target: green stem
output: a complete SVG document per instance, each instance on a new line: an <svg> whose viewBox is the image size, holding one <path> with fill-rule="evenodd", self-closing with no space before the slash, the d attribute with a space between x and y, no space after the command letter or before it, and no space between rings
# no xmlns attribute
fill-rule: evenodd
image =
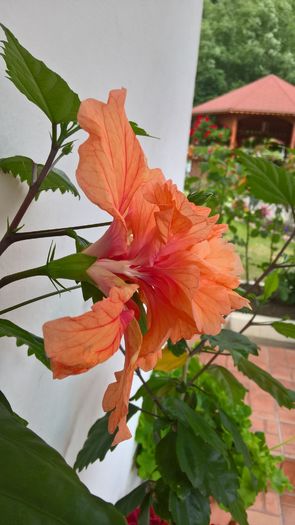
<svg viewBox="0 0 295 525"><path fill-rule="evenodd" d="M36 276L48 275L48 271L46 266L42 266L42 267L33 268L28 270L26 270L12 274L9 275L4 277L0 280L0 288L1 288L13 282L26 278Z"/></svg>
<svg viewBox="0 0 295 525"><path fill-rule="evenodd" d="M249 216L246 221L246 232L245 251L245 265L246 281L247 285L249 282L249 251L250 231L250 227Z"/></svg>
<svg viewBox="0 0 295 525"><path fill-rule="evenodd" d="M189 354L188 353L186 361L182 369L182 374L181 378L183 383L186 384L187 380L187 378L189 366L190 359L191 359ZM185 392L184 392L180 394L180 399L184 400L185 396Z"/></svg>
<svg viewBox="0 0 295 525"><path fill-rule="evenodd" d="M81 128L80 125L77 125L73 128L68 130L64 139L66 139L78 131L82 129Z"/></svg>
<svg viewBox="0 0 295 525"><path fill-rule="evenodd" d="M9 312L22 307L41 300L57 295L63 294L63 293L72 291L73 290L80 289L82 285L77 285L68 288L42 295L28 300L17 304L7 308L0 311L0 315L3 315Z"/></svg>
<svg viewBox="0 0 295 525"><path fill-rule="evenodd" d="M295 439L295 435L292 436L284 441L270 448L269 450L274 450L281 447L282 446L294 441Z"/></svg>
<svg viewBox="0 0 295 525"><path fill-rule="evenodd" d="M182 369L182 381L185 383L187 379L187 375L188 371L190 357L188 353L188 355L187 360L186 360Z"/></svg>

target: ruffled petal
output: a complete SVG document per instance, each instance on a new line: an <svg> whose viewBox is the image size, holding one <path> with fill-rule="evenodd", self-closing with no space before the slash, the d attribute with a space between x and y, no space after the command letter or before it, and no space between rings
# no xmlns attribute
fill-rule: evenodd
<svg viewBox="0 0 295 525"><path fill-rule="evenodd" d="M249 305L248 300L240 296L235 292L229 288L208 279L200 279L200 285L193 299L193 311L197 329L197 333L202 334L215 335L219 333L224 322L224 316L229 314L232 311Z"/></svg>
<svg viewBox="0 0 295 525"><path fill-rule="evenodd" d="M158 210L157 205L150 202L145 198L145 193L153 188L157 183L163 184L165 181L163 174L160 169L153 169L148 171L148 181L140 187L135 194L128 212L126 219L130 242L128 252L128 258L137 262L144 261L152 264L154 257L157 252L161 241L156 226L155 214Z"/></svg>
<svg viewBox="0 0 295 525"><path fill-rule="evenodd" d="M111 90L107 104L92 99L88 99L82 102L78 114L78 121L81 127L89 133L89 138L80 146L79 151L80 160L77 170L77 179L80 186L90 200L115 217L123 218L136 191L145 180L147 170L145 158L140 145L127 119L124 108L126 89Z"/></svg>
<svg viewBox="0 0 295 525"><path fill-rule="evenodd" d="M147 270L146 278L143 269L140 283L144 301L147 306L147 313L148 331L144 336L138 364L145 370L153 368L161 354L161 347L169 337L175 342L182 338L190 339L196 331L196 327L192 307L192 300L198 288L199 282L199 272L193 255L189 252L183 252L180 257L177 252L155 261L153 270Z"/></svg>
<svg viewBox="0 0 295 525"><path fill-rule="evenodd" d="M109 297L93 305L91 311L76 317L66 317L47 322L43 326L43 330L45 346L45 351L50 360L54 378L60 379L70 375L82 373L111 357L118 348L123 334L134 316L134 312L127 309L125 304L137 289L137 285L131 285L120 288L112 287Z"/></svg>
<svg viewBox="0 0 295 525"><path fill-rule="evenodd" d="M207 238L218 218L217 216L209 218L210 208L195 205L189 202L185 196L170 179L164 183L159 183L148 189L145 193L145 197L148 201L157 205L158 211L156 220L162 235L163 241L169 244L169 240L173 239L181 240L183 250Z"/></svg>
<svg viewBox="0 0 295 525"><path fill-rule="evenodd" d="M137 361L142 340L141 332L137 322L134 318L130 323L125 333L125 362L123 371L115 372L116 382L109 385L104 395L102 404L105 412L111 411L109 419L108 429L111 434L118 428L113 444L115 445L122 441L131 437L131 435L126 423L127 418L130 393L133 379L134 371L137 367Z"/></svg>
<svg viewBox="0 0 295 525"><path fill-rule="evenodd" d="M126 229L120 220L114 220L112 224L102 236L102 237L85 249L84 252L89 255L97 257L98 259L102 258L106 258L113 257L126 253L127 247L127 234Z"/></svg>
<svg viewBox="0 0 295 525"><path fill-rule="evenodd" d="M199 258L199 267L201 274L207 278L225 286L229 288L236 288L239 284L240 280L239 277L242 273L243 269L239 255L236 253L234 245L219 237L212 237L212 238L197 245L195 252Z"/></svg>
<svg viewBox="0 0 295 525"><path fill-rule="evenodd" d="M119 277L109 269L99 260L97 260L87 269L86 273L96 285L105 295L109 295L110 290L114 287L122 288L126 286L124 280Z"/></svg>

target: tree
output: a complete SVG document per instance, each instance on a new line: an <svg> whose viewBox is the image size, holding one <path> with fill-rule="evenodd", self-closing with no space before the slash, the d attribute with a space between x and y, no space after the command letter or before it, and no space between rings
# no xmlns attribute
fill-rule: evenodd
<svg viewBox="0 0 295 525"><path fill-rule="evenodd" d="M198 104L215 97L269 74L275 74L290 82L295 84L295 20L293 14L295 10L295 0L234 0L204 0L204 9L194 103Z"/></svg>

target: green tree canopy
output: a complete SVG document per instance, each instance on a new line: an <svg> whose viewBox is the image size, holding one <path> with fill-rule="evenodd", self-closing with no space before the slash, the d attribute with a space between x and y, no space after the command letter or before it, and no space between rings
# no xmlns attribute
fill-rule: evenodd
<svg viewBox="0 0 295 525"><path fill-rule="evenodd" d="M194 103L197 104L215 97L269 74L275 74L290 82L295 84L295 0L223 0L204 0L204 9Z"/></svg>

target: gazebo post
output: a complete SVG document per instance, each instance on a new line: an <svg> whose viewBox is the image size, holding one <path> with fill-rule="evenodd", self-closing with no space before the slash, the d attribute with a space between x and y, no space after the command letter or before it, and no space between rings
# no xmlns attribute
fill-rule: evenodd
<svg viewBox="0 0 295 525"><path fill-rule="evenodd" d="M293 121L293 125L292 130L290 144L290 149L294 149L295 147L295 121Z"/></svg>
<svg viewBox="0 0 295 525"><path fill-rule="evenodd" d="M231 125L231 130L230 145L230 149L234 149L236 147L237 143L237 135L238 123L238 119L236 116L232 118Z"/></svg>

